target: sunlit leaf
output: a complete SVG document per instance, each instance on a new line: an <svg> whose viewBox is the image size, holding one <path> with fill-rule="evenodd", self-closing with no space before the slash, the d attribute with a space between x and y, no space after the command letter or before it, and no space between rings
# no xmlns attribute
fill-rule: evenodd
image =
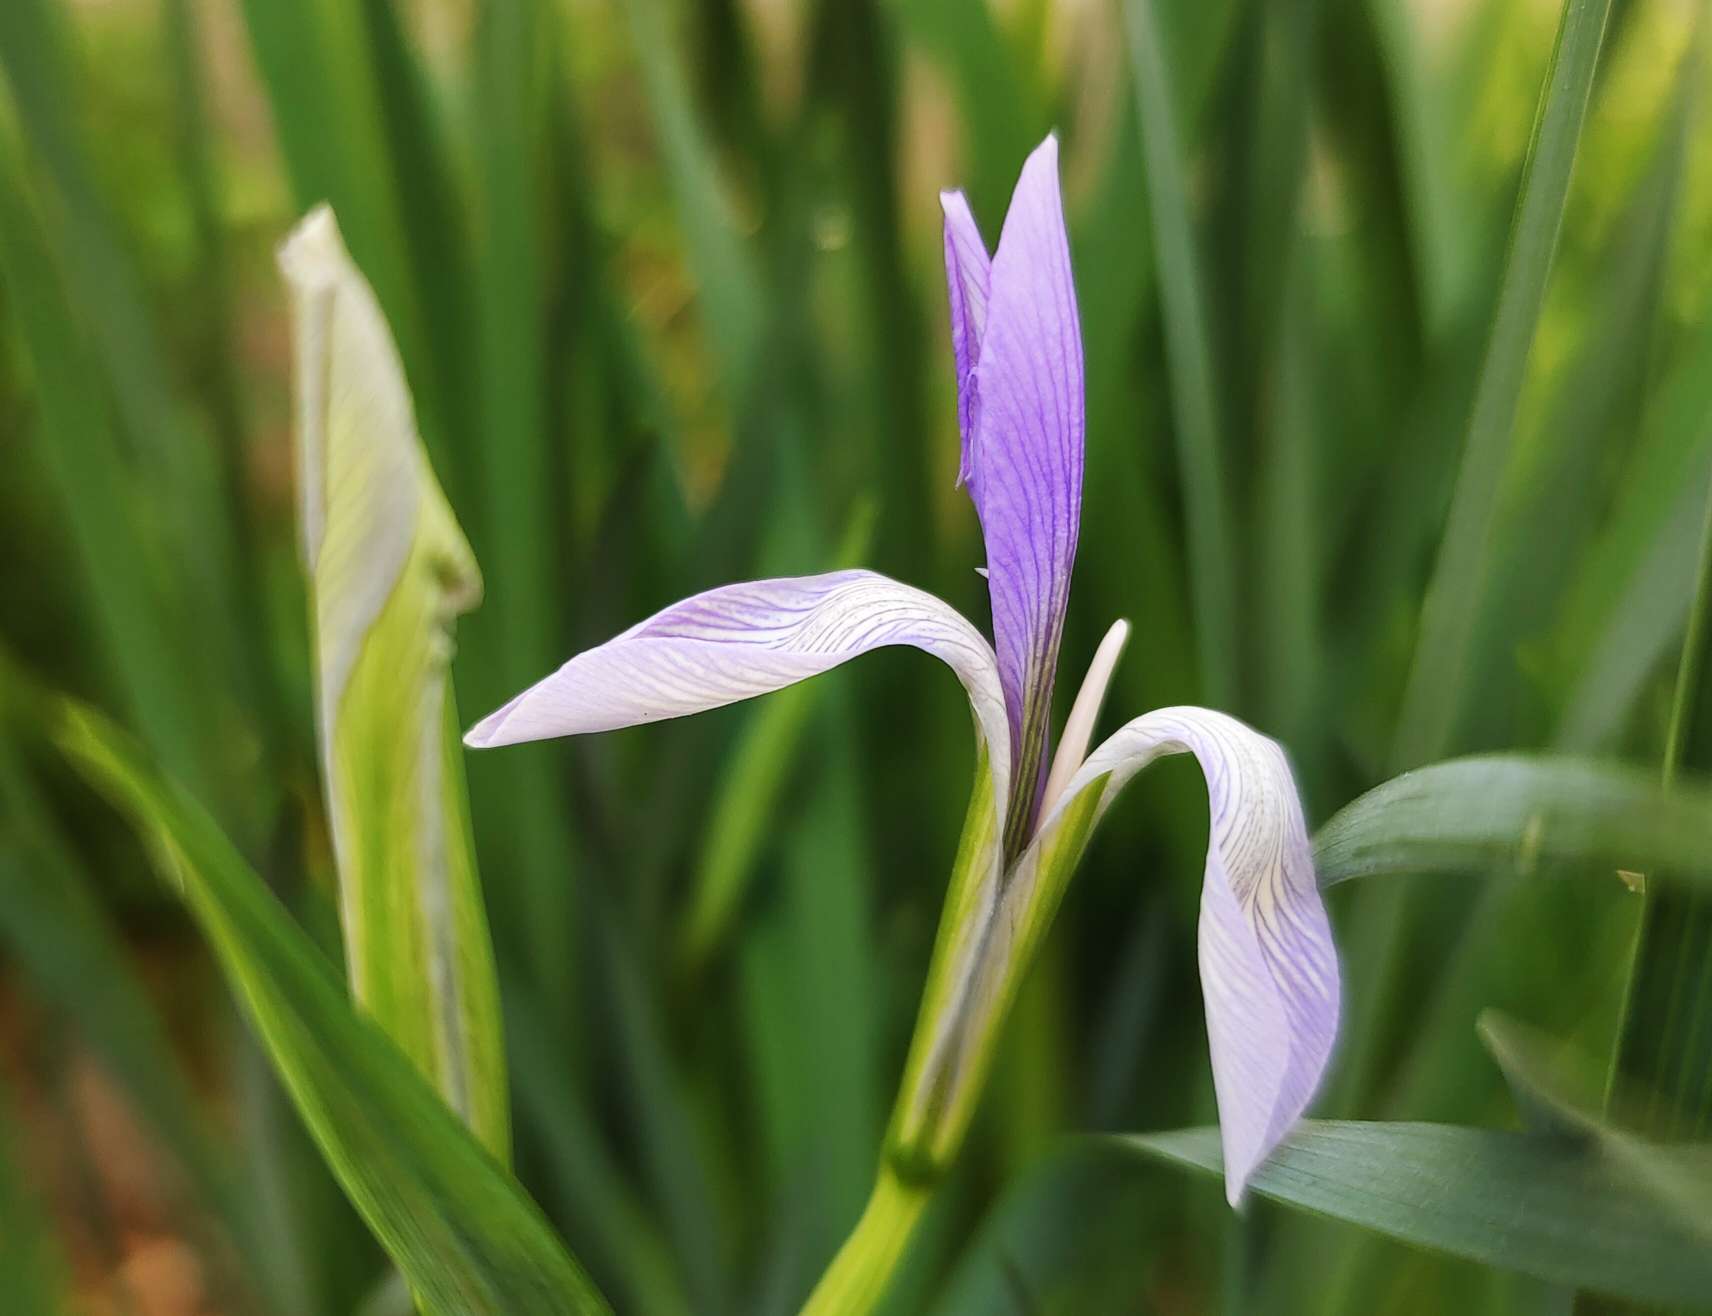
<svg viewBox="0 0 1712 1316"><path fill-rule="evenodd" d="M1489 556L1502 477L1511 451L1515 416L1560 231L1571 176L1612 0L1566 0L1517 202L1506 267L1470 419L1460 472L1433 576L1422 610L1420 637L1399 723L1393 759L1408 768L1438 756L1453 744L1467 686L1473 629L1490 568Z"/></svg>

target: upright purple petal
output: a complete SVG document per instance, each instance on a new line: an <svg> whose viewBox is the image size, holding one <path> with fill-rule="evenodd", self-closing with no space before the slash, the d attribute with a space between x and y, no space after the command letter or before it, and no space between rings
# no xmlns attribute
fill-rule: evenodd
<svg viewBox="0 0 1712 1316"><path fill-rule="evenodd" d="M974 376L987 319L991 261L965 197L961 191L941 192L949 307L959 405L960 452L959 485L969 480L976 407L976 382Z"/></svg>
<svg viewBox="0 0 1712 1316"><path fill-rule="evenodd" d="M1069 249L1058 182L1056 138L1050 136L1031 155L1022 170L988 274L983 318L979 313L979 238L959 197L946 206L946 238L964 434L963 474L982 522L996 649L1013 736L1014 777L1009 840L1014 850L1026 835L1043 776L1052 687L1077 542L1082 495L1084 435L1083 359ZM974 368L965 370L964 358L974 348Z"/></svg>
<svg viewBox="0 0 1712 1316"><path fill-rule="evenodd" d="M874 648L909 644L945 661L964 685L987 749L997 805L1002 808L1009 780L1009 748L1002 693L993 651L979 631L951 607L931 595L870 571L848 570L807 577L774 579L722 586L674 604L608 642L579 655L478 723L465 738L476 749L626 727L709 710L776 690L829 670Z"/></svg>
<svg viewBox="0 0 1712 1316"><path fill-rule="evenodd" d="M1161 754L1194 753L1207 779L1210 823L1199 930L1201 979L1221 1129L1228 1199L1238 1205L1249 1177L1301 1117L1323 1076L1337 1032L1340 1009L1339 970L1331 932L1315 879L1311 850L1293 777L1281 746L1229 716L1201 708L1159 709L1125 725L1089 756L1042 825L1035 845L1049 844L1054 825L1068 804L1089 786L1101 789L1101 812L1129 779Z"/></svg>

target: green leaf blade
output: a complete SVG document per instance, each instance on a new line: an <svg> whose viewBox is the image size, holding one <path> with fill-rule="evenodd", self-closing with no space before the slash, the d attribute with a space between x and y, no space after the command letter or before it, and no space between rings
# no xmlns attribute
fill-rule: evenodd
<svg viewBox="0 0 1712 1316"><path fill-rule="evenodd" d="M1641 875L1660 869L1679 881L1704 885L1712 880L1712 792L1699 783L1667 794L1650 774L1620 764L1559 756L1498 753L1452 760L1404 774L1367 792L1330 819L1315 835L1315 862L1322 888L1357 877L1419 873L1485 873L1496 869L1527 873L1555 871Z"/></svg>
<svg viewBox="0 0 1712 1316"><path fill-rule="evenodd" d="M1314 1121L1303 1124L1256 1175L1251 1187L1269 1199L1422 1247L1552 1281L1664 1303L1700 1303L1712 1289L1712 1249L1651 1191L1610 1160L1575 1144L1530 1135L1437 1124ZM1216 1127L1110 1140L1118 1154L1143 1155L1217 1175L1223 1172ZM1680 1158L1712 1173L1712 1147L1676 1148Z"/></svg>
<svg viewBox="0 0 1712 1316"><path fill-rule="evenodd" d="M1470 674L1468 668L1476 621L1490 568L1489 555L1502 478L1510 457L1515 417L1561 227L1569 185L1611 5L1610 0L1566 0L1553 57L1542 94L1511 232L1504 277L1477 388L1456 488L1422 614L1419 640L1399 722L1393 758L1399 767L1413 766L1439 756L1453 742Z"/></svg>
<svg viewBox="0 0 1712 1316"><path fill-rule="evenodd" d="M349 1006L328 966L204 813L155 776L121 734L92 712L67 704L53 729L54 739L73 764L150 838L163 873L177 882L328 1163L362 1216L406 1276L422 1307L435 1316L600 1313L607 1306L519 1186L466 1131L388 1039Z"/></svg>

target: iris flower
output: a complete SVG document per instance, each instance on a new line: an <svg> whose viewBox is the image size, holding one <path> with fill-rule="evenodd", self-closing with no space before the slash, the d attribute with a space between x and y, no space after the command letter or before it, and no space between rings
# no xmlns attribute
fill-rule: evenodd
<svg viewBox="0 0 1712 1316"><path fill-rule="evenodd" d="M961 443L959 482L969 491L983 532L994 641L937 597L867 569L725 585L672 605L565 664L474 726L465 743L480 748L629 727L707 710L778 690L886 645L914 645L955 672L970 701L985 778L979 777L960 864L973 865L965 891L954 888L918 1035L891 1139L933 1159L955 1152L985 1068L974 1035L994 1033L1028 956L1068 874L1092 827L1127 780L1160 755L1190 752L1207 779L1211 821L1199 922L1199 961L1230 1203L1238 1204L1248 1178L1305 1110L1327 1065L1339 1017L1339 969L1291 769L1279 745L1226 714L1188 706L1160 709L1132 720L1089 754L1091 731L1129 627L1118 621L1099 647L1052 754L1048 722L1083 502L1084 446L1083 354L1057 170L1057 140L1049 136L1026 160L996 250L990 257L962 193L941 194Z"/></svg>

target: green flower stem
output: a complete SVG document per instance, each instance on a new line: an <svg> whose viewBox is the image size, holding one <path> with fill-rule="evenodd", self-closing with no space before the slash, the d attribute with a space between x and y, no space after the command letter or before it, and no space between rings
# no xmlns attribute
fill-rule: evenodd
<svg viewBox="0 0 1712 1316"><path fill-rule="evenodd" d="M888 1166L882 1168L869 1200L855 1228L816 1287L802 1311L802 1316L852 1316L873 1311L884 1295L932 1195L934 1184L907 1182Z"/></svg>
<svg viewBox="0 0 1712 1316"><path fill-rule="evenodd" d="M1090 781L1002 877L994 856L1000 843L991 779L984 760L977 765L977 775L877 1182L864 1214L804 1308L804 1314L872 1311L889 1285L923 1209L956 1160L983 1091L1009 1012L1088 840L1107 778Z"/></svg>

